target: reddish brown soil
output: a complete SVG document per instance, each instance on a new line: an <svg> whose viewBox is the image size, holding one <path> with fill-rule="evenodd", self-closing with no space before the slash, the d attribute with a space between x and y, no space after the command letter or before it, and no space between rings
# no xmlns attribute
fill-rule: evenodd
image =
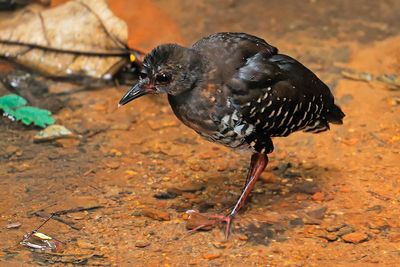
<svg viewBox="0 0 400 267"><path fill-rule="evenodd" d="M80 138L51 143L33 144L32 139L38 129L27 129L4 119L0 119L0 204L0 266L34 266L41 264L71 265L80 261L87 265L110 266L295 266L398 266L400 257L400 116L399 91L390 91L385 83L345 80L340 73L344 67L373 74L400 74L400 4L396 1L335 1L335 6L327 1L267 1L220 1L155 1L138 1L128 6L126 1L115 1L112 5L116 14L129 20L130 42L145 50L161 41L175 41L190 44L199 37L217 31L227 30L251 32L264 38L287 53L300 59L330 85L347 116L343 126L332 126L331 131L316 135L298 133L283 139L275 139L275 152L270 155L270 163L253 193L246 209L238 215L232 236L225 243L221 229L187 235L184 210L193 208L216 212L227 210L234 202L240 192L250 156L205 141L176 120L164 97L146 97L121 109L116 110L116 104L126 88L111 88L74 94L65 108L56 114L57 122L74 131ZM102 206L94 210L60 215L64 220L74 223L78 230L57 221L49 221L41 231L66 243L62 254L46 254L34 252L17 245L23 236L44 220L33 214L38 211L50 212L79 207ZM167 200L158 199L153 196L173 188L194 189ZM18 229L6 229L6 225L16 222L22 223ZM196 191L198 182L203 183L204 189ZM150 21L151 29L140 19Z"/></svg>

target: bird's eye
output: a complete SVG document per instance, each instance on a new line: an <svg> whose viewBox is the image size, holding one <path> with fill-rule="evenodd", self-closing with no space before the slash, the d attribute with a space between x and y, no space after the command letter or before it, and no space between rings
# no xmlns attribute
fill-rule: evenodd
<svg viewBox="0 0 400 267"><path fill-rule="evenodd" d="M168 83L172 80L172 76L169 74L164 73L160 73L156 75L155 78L156 83L160 84L164 84Z"/></svg>
<svg viewBox="0 0 400 267"><path fill-rule="evenodd" d="M147 77L147 73L145 72L140 72L139 75L140 79L145 79Z"/></svg>

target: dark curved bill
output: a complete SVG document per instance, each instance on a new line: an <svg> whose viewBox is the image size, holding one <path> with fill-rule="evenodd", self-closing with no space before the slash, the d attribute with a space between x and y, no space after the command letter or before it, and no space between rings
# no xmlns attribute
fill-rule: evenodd
<svg viewBox="0 0 400 267"><path fill-rule="evenodd" d="M147 94L141 83L138 83L130 89L129 90L121 99L119 102L118 107L122 106L135 99L146 94Z"/></svg>

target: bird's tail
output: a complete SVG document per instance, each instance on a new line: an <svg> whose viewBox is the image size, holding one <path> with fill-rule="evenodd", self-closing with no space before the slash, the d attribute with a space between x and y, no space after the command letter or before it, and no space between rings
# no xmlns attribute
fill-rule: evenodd
<svg viewBox="0 0 400 267"><path fill-rule="evenodd" d="M330 109L327 115L327 118L328 122L335 124L343 124L343 119L345 116L344 112L342 111L340 107L334 104L333 105Z"/></svg>

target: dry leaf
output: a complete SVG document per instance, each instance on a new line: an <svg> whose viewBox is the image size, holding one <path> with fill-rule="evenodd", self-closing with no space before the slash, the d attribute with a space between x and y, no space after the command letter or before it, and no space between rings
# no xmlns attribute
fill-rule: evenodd
<svg viewBox="0 0 400 267"><path fill-rule="evenodd" d="M26 8L16 13L13 18L0 23L0 55L18 63L47 75L59 77L82 75L97 78L111 78L113 74L129 61L130 54L127 45L127 37L128 31L126 23L114 15L108 7L105 0L74 0L51 9ZM79 51L79 53L65 53L69 51Z"/></svg>

